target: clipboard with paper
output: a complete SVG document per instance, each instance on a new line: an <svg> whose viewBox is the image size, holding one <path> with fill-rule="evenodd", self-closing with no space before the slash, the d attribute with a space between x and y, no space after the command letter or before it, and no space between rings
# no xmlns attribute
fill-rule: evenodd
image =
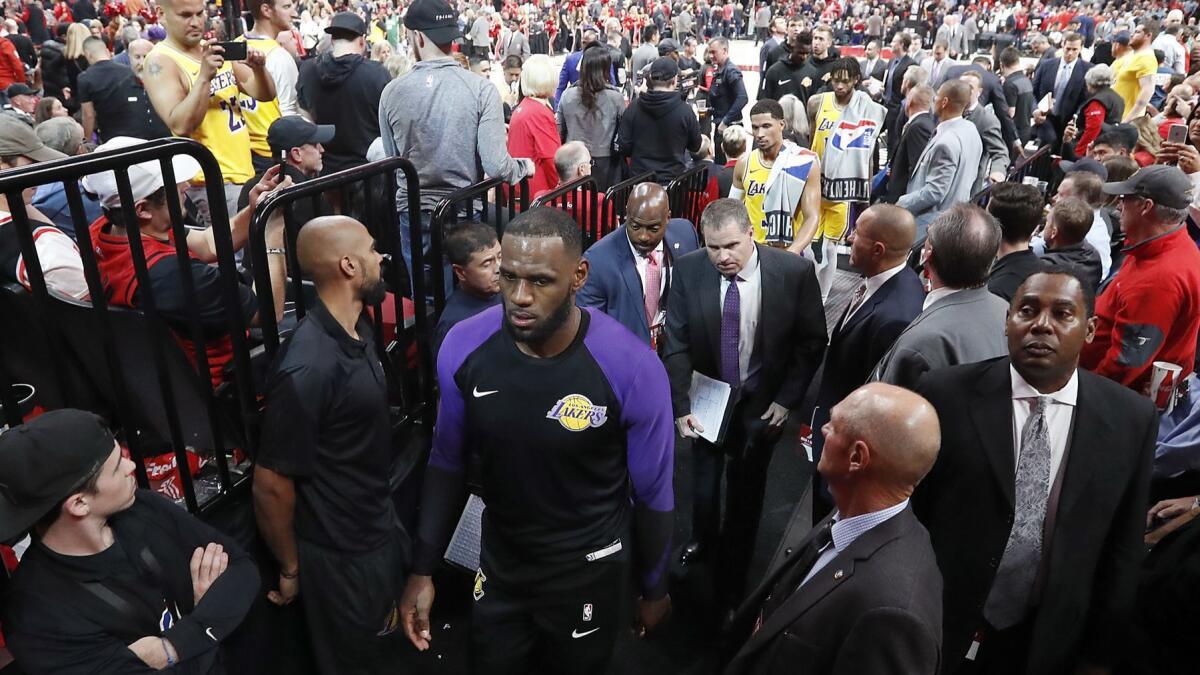
<svg viewBox="0 0 1200 675"><path fill-rule="evenodd" d="M709 442L718 445L722 443L728 428L733 405L736 401L736 391L726 382L714 379L694 371L688 397L691 404L691 413L703 428L700 437Z"/></svg>

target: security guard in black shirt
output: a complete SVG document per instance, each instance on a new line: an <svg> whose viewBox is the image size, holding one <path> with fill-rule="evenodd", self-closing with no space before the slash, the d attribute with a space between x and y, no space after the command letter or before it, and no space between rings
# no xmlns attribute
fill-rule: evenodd
<svg viewBox="0 0 1200 675"><path fill-rule="evenodd" d="M233 542L156 493L136 489L132 464L96 415L78 410L55 410L0 435L0 541L10 542L31 530L32 541L18 567L2 603L4 632L18 668L29 675L148 673L168 668L174 673L223 674L217 647L242 622L258 590L259 580L253 561Z"/></svg>
<svg viewBox="0 0 1200 675"><path fill-rule="evenodd" d="M729 41L724 38L714 38L708 42L708 52L716 67L708 94L708 104L712 114L712 119L718 139L728 125L741 123L743 109L749 101L742 73L733 62L729 50ZM718 151L716 160L719 164L724 162L723 152Z"/></svg>

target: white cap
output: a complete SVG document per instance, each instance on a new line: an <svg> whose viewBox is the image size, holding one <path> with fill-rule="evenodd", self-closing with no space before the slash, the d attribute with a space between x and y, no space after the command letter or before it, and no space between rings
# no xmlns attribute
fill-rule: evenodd
<svg viewBox="0 0 1200 675"><path fill-rule="evenodd" d="M1166 19L1170 21L1175 21L1182 22L1184 17L1182 11L1178 9L1173 9L1168 12Z"/></svg>
<svg viewBox="0 0 1200 675"><path fill-rule="evenodd" d="M162 188L164 184L160 161L154 160L133 165L128 168L128 174L132 195L135 202L145 198ZM121 206L116 175L112 170L87 176L83 180L84 189L97 195L102 206L106 208L116 208ZM177 183L186 183L202 171L198 161L187 155L176 155L170 159ZM96 153L125 149L149 142L142 139L127 137L116 137L95 148Z"/></svg>

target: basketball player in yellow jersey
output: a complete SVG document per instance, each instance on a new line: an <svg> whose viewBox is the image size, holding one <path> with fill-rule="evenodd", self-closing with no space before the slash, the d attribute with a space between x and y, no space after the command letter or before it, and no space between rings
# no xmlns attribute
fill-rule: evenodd
<svg viewBox="0 0 1200 675"><path fill-rule="evenodd" d="M238 38L247 42L249 47L262 52L266 59L266 68L274 83L276 95L274 101L262 102L244 94L239 96L239 104L246 122L249 134L253 165L256 172L264 171L273 163L278 163L280 157L272 157L267 135L270 125L282 116L299 114L296 98L298 71L294 58L277 42L276 37L282 32L291 30L296 14L295 0L249 0L247 6L254 18L253 30Z"/></svg>
<svg viewBox="0 0 1200 675"><path fill-rule="evenodd" d="M812 149L824 160L827 143L841 119L844 111L849 104L862 76L856 78L843 71L830 72L830 85L834 91L811 96L807 104L810 127L813 131ZM817 237L831 244L841 243L847 235L848 225L848 203L823 200L821 204L821 214Z"/></svg>
<svg viewBox="0 0 1200 675"><path fill-rule="evenodd" d="M174 135L192 138L207 147L217 159L222 171L228 215L234 213L241 185L254 175L249 146L249 135L237 99L240 91L259 101L272 101L275 97L274 84L265 67L265 57L257 50L248 48L246 62L229 62L224 59L221 46L203 41L207 16L205 0L161 0L158 4L158 14L168 36L147 55L144 67L144 83L152 105ZM197 206L203 225L211 224L206 191L193 187L187 194ZM203 182L203 174L193 179L193 186Z"/></svg>
<svg viewBox="0 0 1200 675"><path fill-rule="evenodd" d="M785 122L782 107L774 99L760 99L751 109L750 116L755 148L737 161L729 196L744 203L751 221L755 241L784 248L801 256L812 242L819 224L821 165L815 153L790 143L785 146L783 136ZM771 180L772 170L777 162L782 162L775 180Z"/></svg>

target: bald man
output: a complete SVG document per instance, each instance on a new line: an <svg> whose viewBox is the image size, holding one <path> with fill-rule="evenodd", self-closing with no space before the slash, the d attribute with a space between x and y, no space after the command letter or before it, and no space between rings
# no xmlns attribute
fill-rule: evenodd
<svg viewBox="0 0 1200 675"><path fill-rule="evenodd" d="M590 261L591 270L586 284L577 295L577 304L582 307L595 307L611 316L656 350L661 344L661 335L665 322L672 264L677 258L700 247L696 231L685 219L670 219L669 199L666 190L656 183L647 182L635 186L627 202L625 223L588 249L583 256Z"/></svg>
<svg viewBox="0 0 1200 675"><path fill-rule="evenodd" d="M920 396L894 386L875 383L860 387L833 408L831 419L824 425L825 451L817 468L830 486L837 511L823 520L773 568L735 616L733 626L742 635L751 634L724 671L726 675L775 672L935 675L941 663L942 581L928 533L914 515L908 499L936 461L940 443L939 419L933 407Z"/></svg>
<svg viewBox="0 0 1200 675"><path fill-rule="evenodd" d="M387 290L381 277L381 257L364 225L346 216L314 218L302 227L296 244L300 267L315 283L318 298L277 356L268 382L262 443L254 478L254 503L259 528L280 569L277 583L268 582L268 599L284 606L300 594L318 672L324 673L381 673L393 666L404 644L397 611L408 563L409 541L394 511L389 479L393 453L386 381L364 308L382 301Z"/></svg>
<svg viewBox="0 0 1200 675"><path fill-rule="evenodd" d="M138 73L145 55L153 45L144 39L136 41L116 59L111 58L107 45L100 38L87 38L84 42L84 53L90 65L78 78L77 96L81 103L82 119L85 139L91 139L95 131L104 142L120 136L139 138L147 140L170 136L170 131L153 108ZM130 69L130 58L129 54L133 54L136 67ZM135 48L141 50L142 58L136 58ZM125 64L120 63L120 56L125 56Z"/></svg>
<svg viewBox="0 0 1200 675"><path fill-rule="evenodd" d="M913 216L906 210L892 205L876 204L860 215L850 236L851 267L862 275L847 307L834 327L825 357L812 428L819 429L828 420L831 407L868 380L873 366L889 349L898 336L921 311L925 293L920 278L905 262L916 237L916 226ZM814 523L824 517L832 507L831 498L819 475L814 471ZM820 460L823 442L820 434L813 434L814 463Z"/></svg>

